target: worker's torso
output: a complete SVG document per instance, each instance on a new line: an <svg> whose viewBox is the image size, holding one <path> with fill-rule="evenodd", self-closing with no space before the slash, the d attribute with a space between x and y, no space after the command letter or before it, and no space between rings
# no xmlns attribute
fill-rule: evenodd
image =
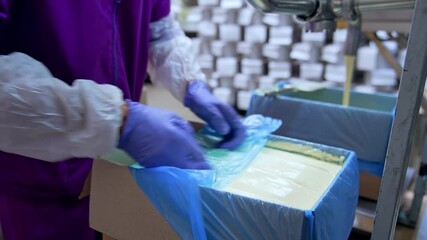
<svg viewBox="0 0 427 240"><path fill-rule="evenodd" d="M5 26L0 32L0 53L4 54L15 51L23 52L40 61L46 65L55 77L70 83L75 79L90 79L100 83L115 84L124 91L126 97L131 97L136 101L140 96L142 85L146 76L146 71L149 41L149 25L152 20L157 20L168 13L169 8L164 0L36 0L14 0L11 6L10 17Z"/></svg>
<svg viewBox="0 0 427 240"><path fill-rule="evenodd" d="M122 89L126 97L135 100L139 100L146 72L149 42L149 25L151 21L156 21L165 16L169 13L169 0L6 0L0 2L0 12L6 8L10 8L10 17L0 30L0 54L6 54L17 51L25 53L46 65L55 77L69 83L76 79L89 79L101 83L113 84ZM84 159L80 159L54 164L0 152L0 188L10 185L16 185L20 182L36 186L50 185L61 186L68 185L69 189L65 190L75 193L79 190L90 168L91 161Z"/></svg>

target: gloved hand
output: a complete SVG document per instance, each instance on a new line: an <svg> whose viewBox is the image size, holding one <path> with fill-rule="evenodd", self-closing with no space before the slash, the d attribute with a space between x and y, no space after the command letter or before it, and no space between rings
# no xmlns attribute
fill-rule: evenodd
<svg viewBox="0 0 427 240"><path fill-rule="evenodd" d="M184 98L184 105L192 110L195 114L208 123L209 126L219 134L223 136L223 140L219 143L218 147L233 150L240 146L245 138L246 130L240 120L238 115L231 106L221 101L211 94L206 84L202 81L196 80L189 83L186 94Z"/></svg>
<svg viewBox="0 0 427 240"><path fill-rule="evenodd" d="M172 166L187 169L210 169L209 165L205 160L202 151L199 147L193 135L194 131L188 122L171 112L152 107L147 106L134 102L128 101L128 114L120 139L118 147L124 150L140 164L145 167Z"/></svg>

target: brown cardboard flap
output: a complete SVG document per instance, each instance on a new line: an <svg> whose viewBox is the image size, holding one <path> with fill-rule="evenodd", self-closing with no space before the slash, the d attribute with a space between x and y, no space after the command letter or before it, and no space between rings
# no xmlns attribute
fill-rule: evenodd
<svg viewBox="0 0 427 240"><path fill-rule="evenodd" d="M116 239L125 240L154 239L180 239L166 221L154 207L144 193L140 190L127 167L120 166L103 160L95 160L93 165L91 189L90 216L90 226L94 229Z"/></svg>
<svg viewBox="0 0 427 240"><path fill-rule="evenodd" d="M369 199L374 200L378 200L381 182L381 177L373 175L368 173L362 172L360 172L360 185L359 196Z"/></svg>
<svg viewBox="0 0 427 240"><path fill-rule="evenodd" d="M80 200L84 198L89 196L90 195L91 185L91 179L92 171L90 171L86 179L82 190L80 194L79 199Z"/></svg>

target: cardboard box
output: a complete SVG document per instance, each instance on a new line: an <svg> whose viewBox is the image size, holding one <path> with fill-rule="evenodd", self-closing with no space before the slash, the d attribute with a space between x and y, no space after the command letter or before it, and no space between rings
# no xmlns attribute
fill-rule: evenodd
<svg viewBox="0 0 427 240"><path fill-rule="evenodd" d="M381 177L365 172L360 172L360 181L359 185L360 185L359 191L359 195L362 197L373 200L378 200L380 190L381 182Z"/></svg>
<svg viewBox="0 0 427 240"><path fill-rule="evenodd" d="M113 238L121 240L152 239L180 239L169 225L153 206L149 200L138 187L132 177L127 167L116 165L103 160L95 160L93 165L91 189L90 218L90 226L94 229Z"/></svg>
<svg viewBox="0 0 427 240"><path fill-rule="evenodd" d="M345 239L351 231L357 200L357 167L354 153L340 149L288 139L291 144L299 144L308 151L313 147L332 156L339 156L343 161L343 165L320 195L310 207L292 208L282 204L274 203L235 193L207 188L200 188L200 197L203 202L202 206L203 216L206 231L210 239L280 239L303 239L307 236L322 239ZM95 160L92 181L93 186L92 191L90 224L93 228L119 240L146 239L178 239L169 226L162 220L136 185L127 167L120 166L100 160ZM315 160L320 165L332 164L322 160ZM309 182L308 189L317 186L317 182ZM272 145L266 145L274 148L279 147L273 141ZM340 221L340 228L336 228L336 221ZM276 186L278 182L273 182L271 186ZM270 173L277 176L281 173ZM305 150L300 150L302 154ZM258 188L263 186L253 186ZM338 207L339 211L335 211Z"/></svg>

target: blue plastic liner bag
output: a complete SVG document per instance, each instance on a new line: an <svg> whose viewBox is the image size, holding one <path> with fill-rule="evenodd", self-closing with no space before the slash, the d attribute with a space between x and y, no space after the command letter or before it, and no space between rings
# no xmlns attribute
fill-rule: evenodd
<svg viewBox="0 0 427 240"><path fill-rule="evenodd" d="M182 239L206 239L206 233L203 218L199 186L210 187L223 185L234 175L243 170L264 146L270 133L278 129L281 125L281 121L258 115L253 115L244 119L243 123L247 128L247 137L239 148L234 151L219 149L214 149L215 144L222 139L210 128L206 125L196 136L205 151L206 158L213 168L213 170L186 170L173 167L143 168L136 164L130 167L131 173L138 185L165 219ZM220 159L227 159L227 161L220 161Z"/></svg>
<svg viewBox="0 0 427 240"><path fill-rule="evenodd" d="M347 239L351 231L358 199L359 185L357 157L354 152L334 147L278 136L270 135L282 125L281 121L259 115L250 115L242 121L247 128L247 137L241 146L234 152L215 148L216 143L222 139L206 125L195 136L205 151L206 158L214 170L186 170L170 167L164 167L145 169L135 165L131 166L130 170L137 184L181 239L236 239L335 240ZM260 192L272 194L273 198L267 197ZM255 177L247 177L254 173L261 173ZM320 178L329 180L321 183ZM312 199L309 201L301 201L305 199Z"/></svg>

